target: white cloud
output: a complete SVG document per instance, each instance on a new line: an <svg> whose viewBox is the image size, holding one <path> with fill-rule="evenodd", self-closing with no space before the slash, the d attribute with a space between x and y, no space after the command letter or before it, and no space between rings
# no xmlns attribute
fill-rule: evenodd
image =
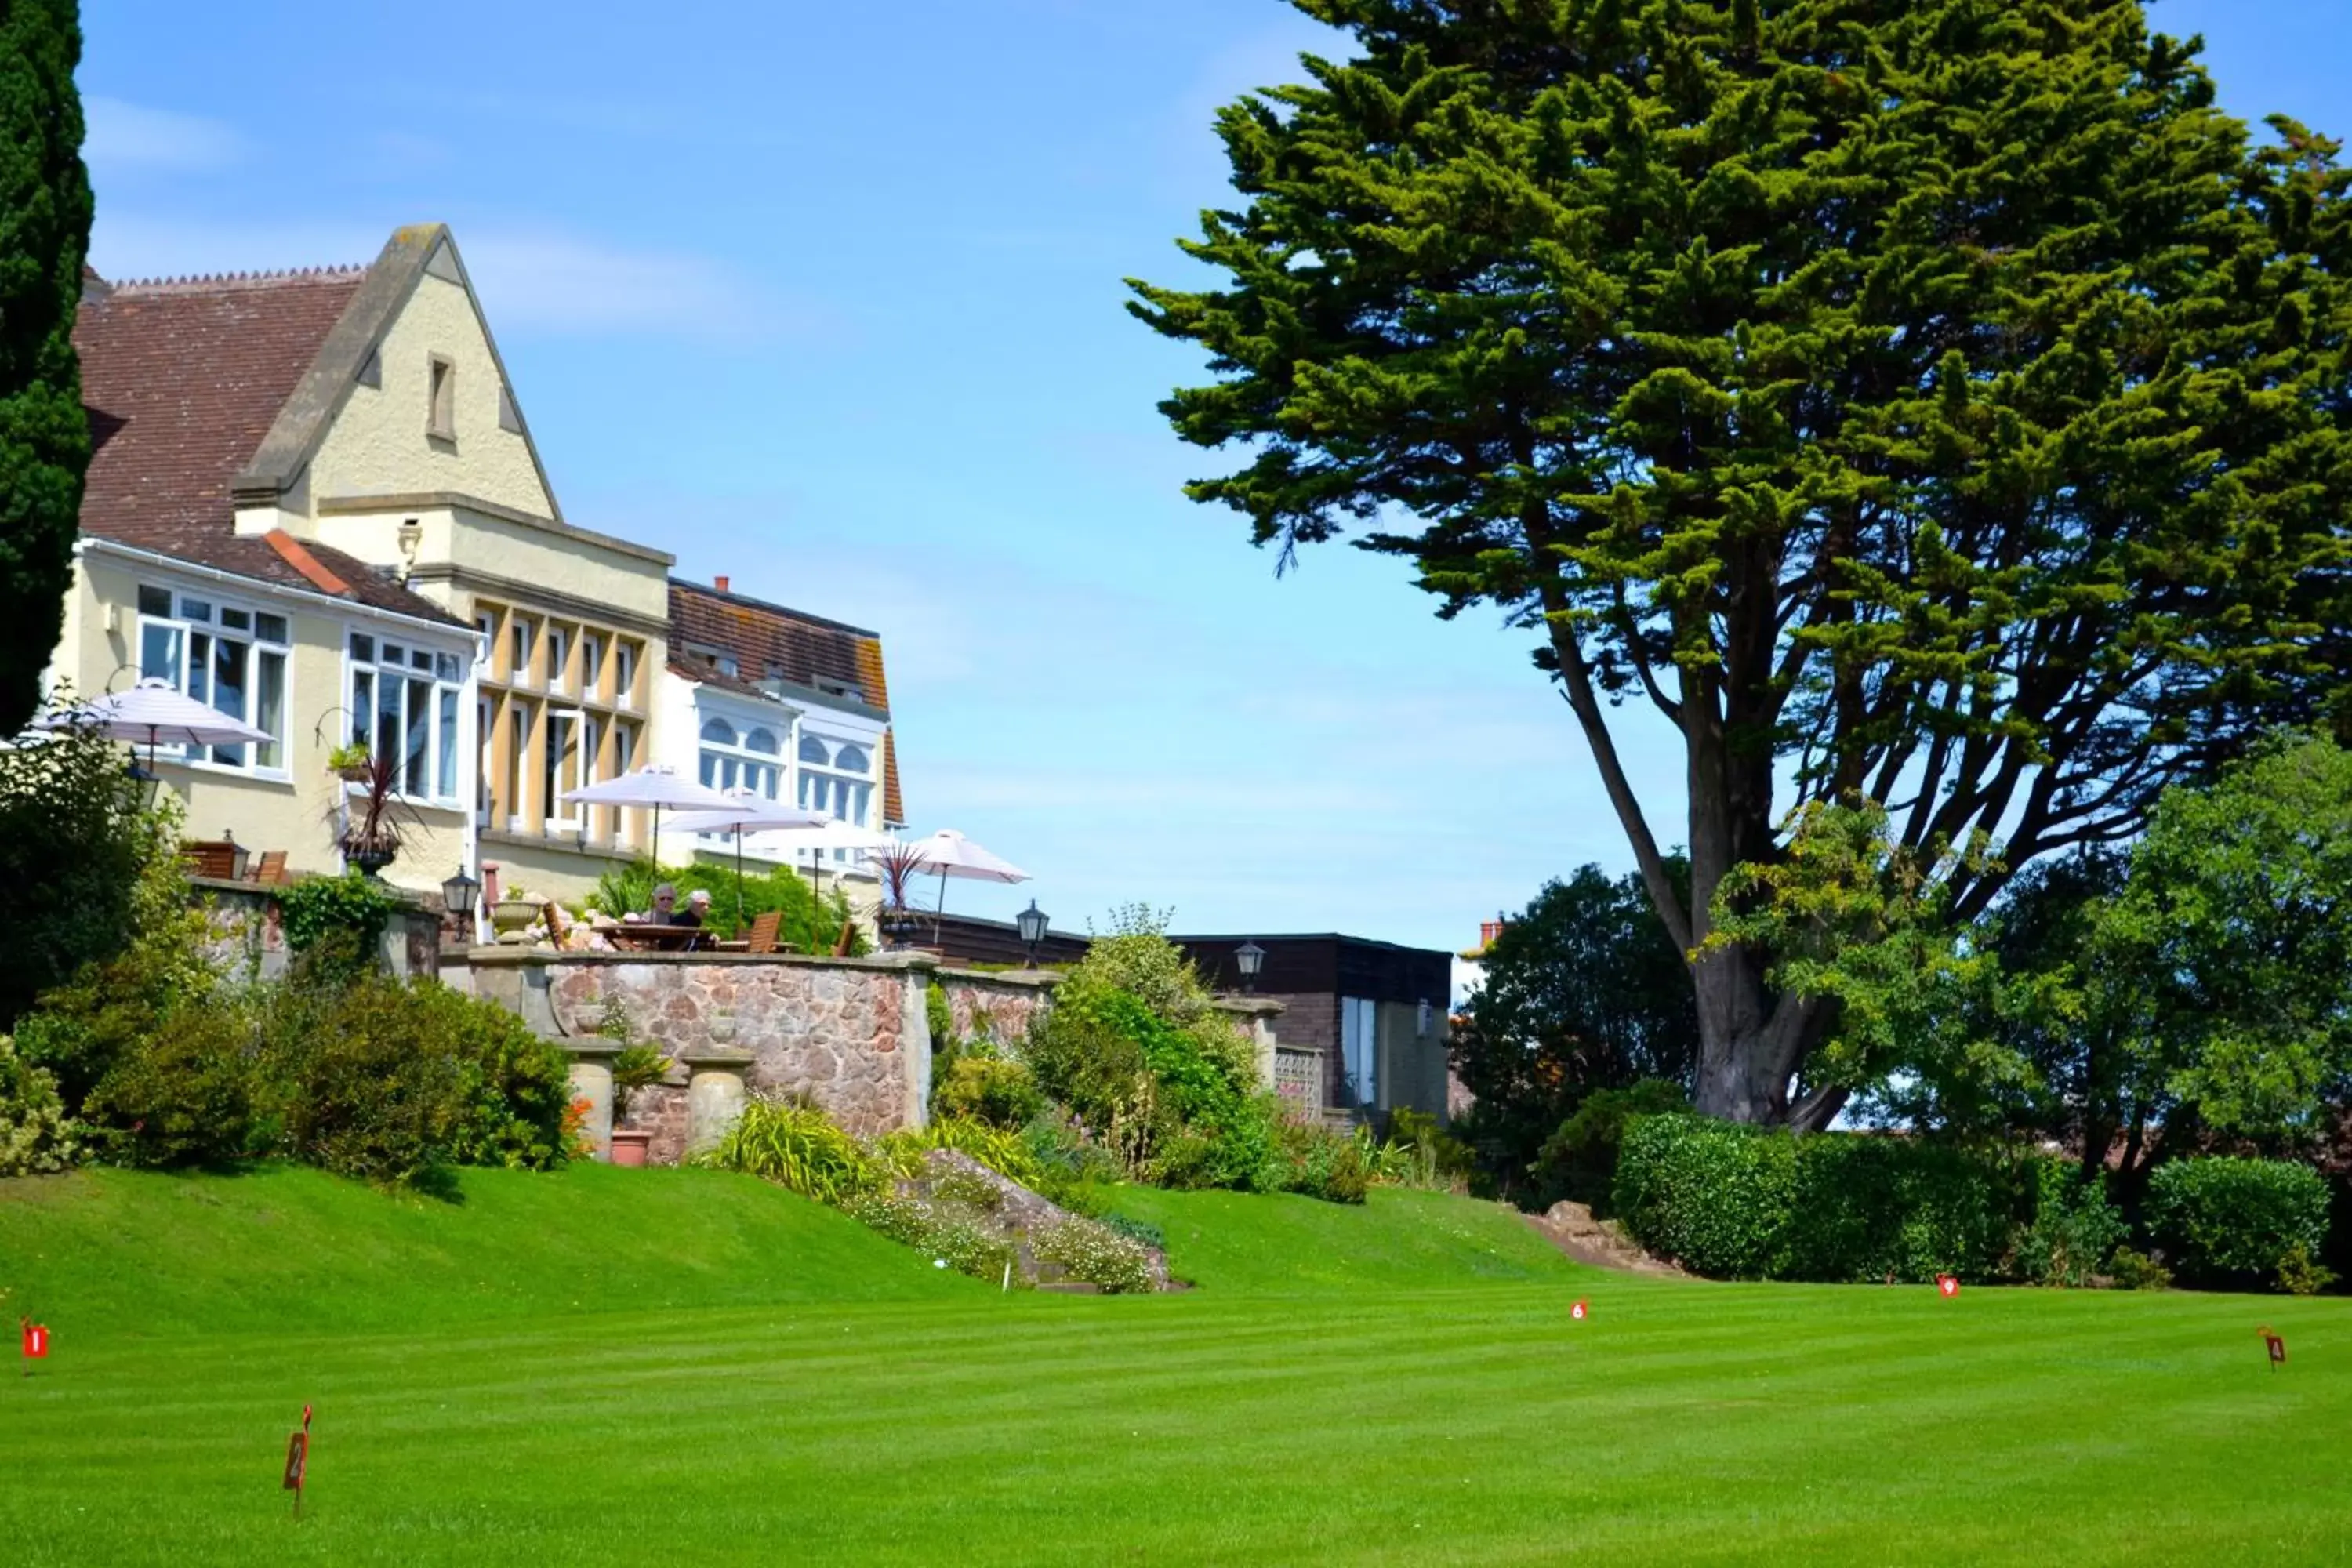
<svg viewBox="0 0 2352 1568"><path fill-rule="evenodd" d="M247 139L233 127L218 120L131 103L102 95L89 95L82 100L86 121L85 161L101 170L151 169L181 172L196 172L222 168L241 160L250 148Z"/></svg>

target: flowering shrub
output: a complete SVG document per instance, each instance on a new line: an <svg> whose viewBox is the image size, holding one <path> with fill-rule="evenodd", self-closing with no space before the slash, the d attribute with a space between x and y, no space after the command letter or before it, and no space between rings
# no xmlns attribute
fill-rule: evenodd
<svg viewBox="0 0 2352 1568"><path fill-rule="evenodd" d="M997 1281L1016 1260L1013 1244L982 1230L972 1211L961 1205L937 1203L916 1197L874 1193L856 1197L842 1205L845 1213L882 1234L946 1262L948 1266L973 1278Z"/></svg>
<svg viewBox="0 0 2352 1568"><path fill-rule="evenodd" d="M1145 1247L1096 1221L1075 1217L1031 1237L1032 1251L1039 1259L1059 1265L1072 1279L1095 1284L1107 1293L1148 1293L1157 1286Z"/></svg>

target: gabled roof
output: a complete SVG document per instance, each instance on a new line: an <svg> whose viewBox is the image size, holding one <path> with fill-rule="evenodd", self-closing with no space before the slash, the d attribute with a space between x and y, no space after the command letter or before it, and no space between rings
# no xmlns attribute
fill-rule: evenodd
<svg viewBox="0 0 2352 1568"><path fill-rule="evenodd" d="M129 546L280 586L323 593L320 581L267 539L235 534L231 481L257 449L367 277L359 268L116 283L88 275L74 334L93 447L80 516L81 531ZM382 571L325 546L309 545L313 563L343 585L341 598L456 625L442 608L396 584Z"/></svg>

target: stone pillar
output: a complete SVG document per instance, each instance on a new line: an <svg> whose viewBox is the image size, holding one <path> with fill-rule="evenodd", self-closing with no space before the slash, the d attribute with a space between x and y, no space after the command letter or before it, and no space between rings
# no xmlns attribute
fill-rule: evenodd
<svg viewBox="0 0 2352 1568"><path fill-rule="evenodd" d="M713 1147L741 1117L747 1099L745 1074L755 1060L754 1052L734 1047L711 1047L684 1053L677 1059L688 1070L687 1152L689 1156Z"/></svg>
<svg viewBox="0 0 2352 1568"><path fill-rule="evenodd" d="M1276 1041L1271 1021L1286 1010L1285 1003L1270 997L1226 994L1216 997L1212 1005L1251 1038L1262 1085L1272 1087L1276 1081Z"/></svg>
<svg viewBox="0 0 2352 1568"><path fill-rule="evenodd" d="M614 1103L613 1059L623 1047L619 1043L598 1036L556 1041L570 1058L570 1093L572 1102L586 1101L587 1110L583 1130L597 1160L609 1162Z"/></svg>

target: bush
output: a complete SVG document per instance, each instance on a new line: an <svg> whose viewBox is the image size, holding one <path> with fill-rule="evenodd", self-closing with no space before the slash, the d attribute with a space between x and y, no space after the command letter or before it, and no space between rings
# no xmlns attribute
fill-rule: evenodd
<svg viewBox="0 0 2352 1568"><path fill-rule="evenodd" d="M271 1152L282 1137L283 1096L265 1058L257 1011L247 998L220 992L203 994L142 1021L142 1031L110 1051L105 1075L82 1100L79 1114L97 1154L110 1163L141 1167L217 1165Z"/></svg>
<svg viewBox="0 0 2352 1568"><path fill-rule="evenodd" d="M2290 1162L2219 1157L2185 1159L2161 1165L2150 1176L2147 1207L2150 1228L2177 1274L2192 1283L2211 1288L2265 1289L2280 1285L2283 1269L2307 1269L2326 1239L2329 1194L2326 1181L2313 1168Z"/></svg>
<svg viewBox="0 0 2352 1568"><path fill-rule="evenodd" d="M1045 1101L1028 1066L1019 1060L967 1051L955 1054L933 1090L933 1111L939 1115L972 1121L1004 1129L1021 1129L1045 1109Z"/></svg>
<svg viewBox="0 0 2352 1568"><path fill-rule="evenodd" d="M887 1173L879 1162L822 1111L803 1101L760 1095L748 1101L742 1116L717 1144L699 1157L698 1163L759 1176L815 1200L840 1207L883 1186Z"/></svg>
<svg viewBox="0 0 2352 1568"><path fill-rule="evenodd" d="M1320 1125L1279 1116L1273 1124L1268 1175L1264 1184L1268 1190L1288 1191L1326 1201L1346 1204L1362 1204L1372 1182L1372 1150L1369 1137L1339 1132Z"/></svg>
<svg viewBox="0 0 2352 1568"><path fill-rule="evenodd" d="M297 955L309 954L331 939L339 939L334 962L364 969L374 965L384 931L402 903L383 882L352 869L338 877L309 877L286 889L279 899L284 935L289 950Z"/></svg>
<svg viewBox="0 0 2352 1568"><path fill-rule="evenodd" d="M846 899L836 889L820 899L803 874L787 867L765 872L747 871L740 883L741 916L738 921L738 880L731 858L727 863L699 862L677 868L658 868L643 859L605 871L589 902L614 918L649 909L654 887L665 881L673 885L682 900L697 889L712 894L707 925L726 939L740 936L756 917L771 911L780 914L779 939L807 952L830 953L851 913ZM862 936L854 934L853 952L867 951Z"/></svg>
<svg viewBox="0 0 2352 1568"><path fill-rule="evenodd" d="M2128 1226L2108 1199L2104 1171L2086 1182L2078 1164L2048 1159L2034 1162L2036 1198L2033 1221L2017 1240L2017 1270L2021 1277L2039 1284L2080 1287L2089 1284L2128 1233Z"/></svg>
<svg viewBox="0 0 2352 1568"><path fill-rule="evenodd" d="M422 997L388 978L371 977L346 988L286 992L271 1022L286 1100L284 1124L287 1151L308 1164L382 1185L426 1185L453 1160L470 1113L467 1067L446 1037L430 1038Z"/></svg>
<svg viewBox="0 0 2352 1568"><path fill-rule="evenodd" d="M70 1134L54 1079L48 1073L20 1058L11 1037L0 1034L0 1179L62 1171L75 1162L79 1152Z"/></svg>
<svg viewBox="0 0 2352 1568"><path fill-rule="evenodd" d="M1717 1278L1759 1279L1781 1277L1787 1265L1787 1235L1796 1191L1795 1139L1685 1114L1633 1118L1624 1129L1612 1201L1627 1232L1651 1254L1675 1260L1695 1272Z"/></svg>
<svg viewBox="0 0 2352 1568"><path fill-rule="evenodd" d="M1013 1244L984 1229L971 1214L957 1205L935 1204L919 1198L872 1192L851 1198L841 1205L845 1213L882 1234L931 1256L964 1274L996 1283L1009 1271L1017 1279L1020 1271L1011 1268L1017 1257Z"/></svg>
<svg viewBox="0 0 2352 1568"><path fill-rule="evenodd" d="M2109 1277L2115 1288L2130 1290L2158 1290L2170 1288L2173 1277L2170 1270L2137 1250L2127 1247L2120 1247L2116 1249L2108 1267Z"/></svg>
<svg viewBox="0 0 2352 1568"><path fill-rule="evenodd" d="M893 1130L877 1141L876 1153L884 1165L898 1175L915 1176L923 1171L922 1152L934 1149L954 1150L1005 1177L1034 1190L1042 1173L1025 1134L966 1118L944 1117L932 1120L922 1128Z"/></svg>
<svg viewBox="0 0 2352 1568"><path fill-rule="evenodd" d="M1106 1293L1146 1293L1157 1288L1150 1256L1142 1245L1102 1224L1085 1218L1072 1218L1031 1237L1031 1251L1039 1260L1059 1265L1071 1279L1097 1285Z"/></svg>
<svg viewBox="0 0 2352 1568"><path fill-rule="evenodd" d="M1680 1085L1666 1079L1644 1079L1624 1088L1598 1089L1589 1093L1543 1144L1532 1168L1538 1202L1544 1205L1564 1198L1585 1204L1602 1215L1608 1213L1625 1126L1633 1117L1681 1111L1688 1101Z"/></svg>
<svg viewBox="0 0 2352 1568"><path fill-rule="evenodd" d="M91 731L75 730L0 746L0 884L32 900L0 952L0 1030L11 1030L42 994L119 956L140 930L142 880L157 874L178 884L184 903L185 880L177 858L176 803L166 801L158 810L142 810L142 791L126 774L121 749ZM77 1102L83 1086L67 1090L68 1102Z"/></svg>

